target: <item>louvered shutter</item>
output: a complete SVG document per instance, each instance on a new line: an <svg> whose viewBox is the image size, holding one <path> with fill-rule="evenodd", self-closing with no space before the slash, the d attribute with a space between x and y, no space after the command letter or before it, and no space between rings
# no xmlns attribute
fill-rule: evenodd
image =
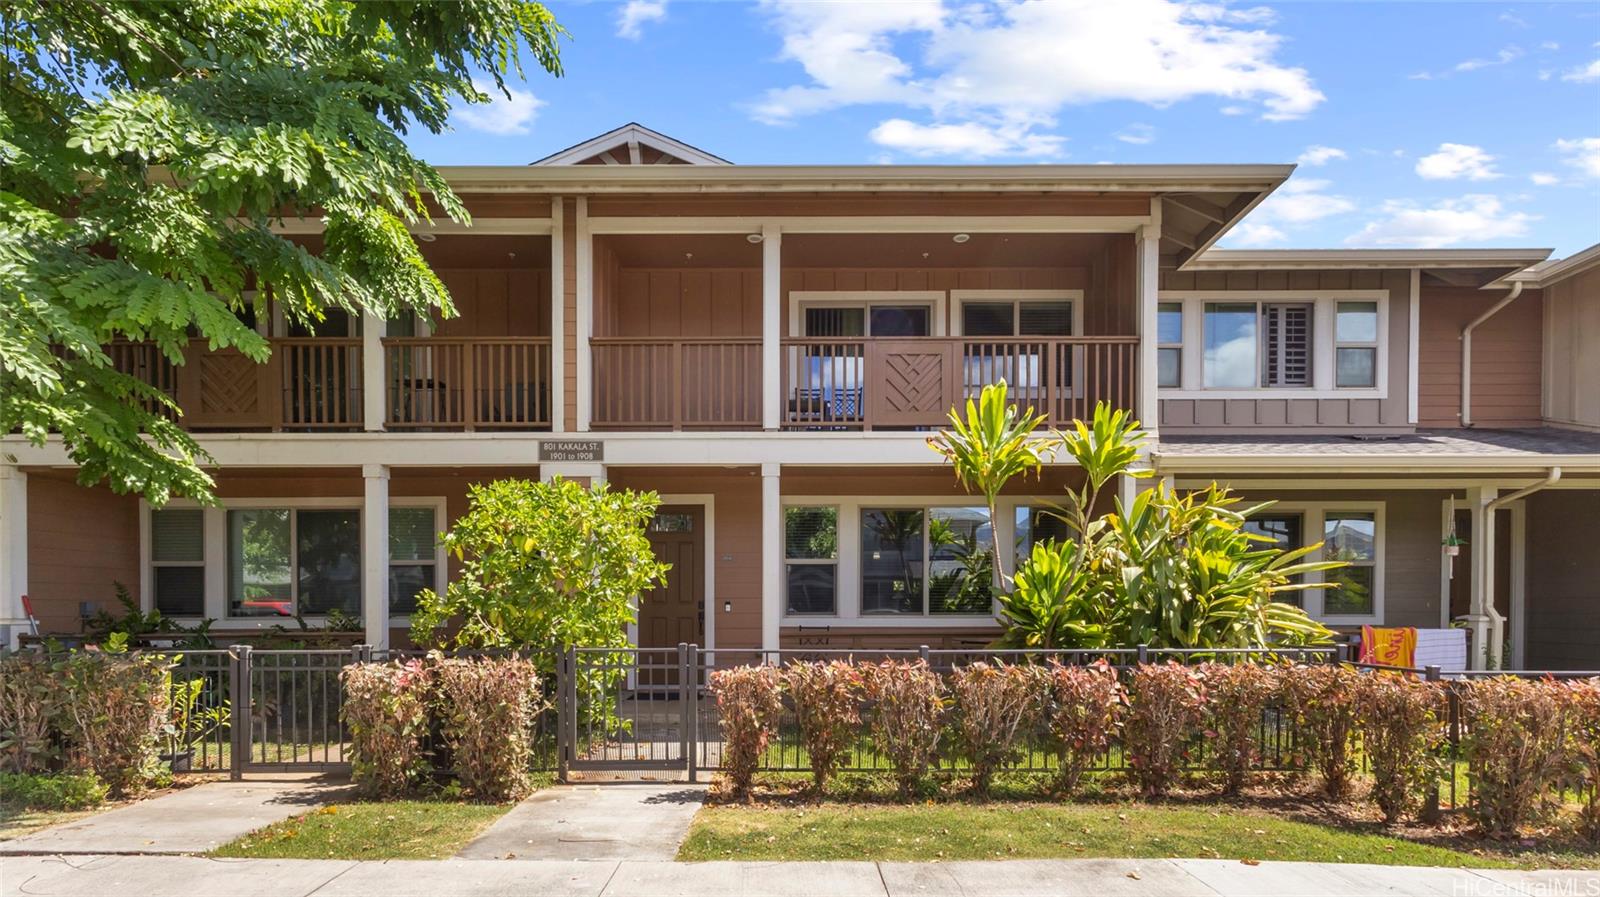
<svg viewBox="0 0 1600 897"><path fill-rule="evenodd" d="M1308 303L1281 303L1263 305L1263 327L1265 342L1263 384L1269 387L1305 387L1311 385L1311 345L1312 305Z"/></svg>

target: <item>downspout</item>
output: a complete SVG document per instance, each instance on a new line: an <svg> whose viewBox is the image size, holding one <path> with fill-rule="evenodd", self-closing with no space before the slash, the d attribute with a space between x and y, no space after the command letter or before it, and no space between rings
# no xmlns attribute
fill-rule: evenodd
<svg viewBox="0 0 1600 897"><path fill-rule="evenodd" d="M1485 585L1483 593L1486 598L1484 612L1490 617L1489 654L1491 669L1501 669L1503 665L1505 617L1496 610L1493 592L1494 584L1492 580ZM1494 530L1494 517L1497 511L1527 496L1553 485L1561 479L1562 471L1559 466L1552 466L1543 480L1492 500L1486 505L1484 518L1488 529ZM1494 545L1480 545L1479 551L1494 551Z"/></svg>
<svg viewBox="0 0 1600 897"><path fill-rule="evenodd" d="M1513 283L1508 294L1464 327L1460 337L1462 345L1460 422L1462 427L1472 427L1471 404L1471 379L1472 335L1474 330L1498 313L1520 296L1524 286L1522 280Z"/></svg>

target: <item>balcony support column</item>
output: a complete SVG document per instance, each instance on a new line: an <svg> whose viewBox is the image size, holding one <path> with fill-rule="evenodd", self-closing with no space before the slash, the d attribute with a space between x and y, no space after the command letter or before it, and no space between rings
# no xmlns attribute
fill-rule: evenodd
<svg viewBox="0 0 1600 897"><path fill-rule="evenodd" d="M28 589L27 474L15 465L0 464L0 649L15 650L18 646L18 639L29 627L23 599Z"/></svg>
<svg viewBox="0 0 1600 897"><path fill-rule="evenodd" d="M379 464L367 464L362 467L364 500L361 519L362 593L362 615L364 622L366 643L381 651L390 648L389 541L389 467Z"/></svg>
<svg viewBox="0 0 1600 897"><path fill-rule="evenodd" d="M386 336L387 320L370 312L362 312L362 349L361 354L362 412L363 430L376 432L384 430L386 418L386 384L384 349L381 340Z"/></svg>
<svg viewBox="0 0 1600 897"><path fill-rule="evenodd" d="M575 242L576 288L575 329L576 350L575 393L577 417L574 428L581 433L591 430L593 364L590 340L593 335L593 286L594 282L592 237L589 226L586 197L579 196L575 202Z"/></svg>
<svg viewBox="0 0 1600 897"><path fill-rule="evenodd" d="M767 223L762 226L762 256L763 260L762 283L762 426L764 430L776 430L780 428L782 401L780 375L781 366L782 304L781 271L781 230L777 224Z"/></svg>
<svg viewBox="0 0 1600 897"><path fill-rule="evenodd" d="M784 607L783 588L783 549L782 534L783 522L780 486L780 464L769 462L761 465L762 488L761 515L762 651L776 651L780 649L781 619Z"/></svg>
<svg viewBox="0 0 1600 897"><path fill-rule="evenodd" d="M1137 330L1139 337L1137 375L1135 379L1136 397L1134 412L1153 444L1156 438L1159 424L1158 356L1159 251L1161 227L1161 199L1152 199L1151 210L1152 223L1144 226L1136 237L1137 291Z"/></svg>

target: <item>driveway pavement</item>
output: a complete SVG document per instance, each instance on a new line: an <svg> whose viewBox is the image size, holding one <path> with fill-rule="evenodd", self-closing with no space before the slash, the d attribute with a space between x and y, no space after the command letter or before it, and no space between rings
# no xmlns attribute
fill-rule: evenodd
<svg viewBox="0 0 1600 897"><path fill-rule="evenodd" d="M175 854L204 853L252 831L347 795L350 786L342 781L310 776L290 776L245 782L209 782L97 814L78 821L49 827L9 841L0 841L0 854Z"/></svg>
<svg viewBox="0 0 1600 897"><path fill-rule="evenodd" d="M458 857L475 859L578 860L672 860L706 794L706 786L681 783L616 784L569 784L543 789L514 807L459 853Z"/></svg>
<svg viewBox="0 0 1600 897"><path fill-rule="evenodd" d="M516 893L576 897L698 897L834 895L843 897L1021 897L1152 895L1273 895L1277 897L1341 897L1378 894L1424 897L1545 897L1600 894L1600 872L1530 872L1267 862L1254 866L1227 860L1085 860L964 862L941 864L851 862L795 863L469 860L362 862L323 860L225 860L174 856L54 857L0 857L0 897L100 897L105 894L192 897L197 894L227 894L242 897L327 897L380 894L390 897L497 897Z"/></svg>

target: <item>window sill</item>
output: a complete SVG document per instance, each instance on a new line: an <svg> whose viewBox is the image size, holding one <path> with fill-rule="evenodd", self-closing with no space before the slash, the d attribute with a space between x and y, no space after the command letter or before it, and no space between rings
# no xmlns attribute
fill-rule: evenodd
<svg viewBox="0 0 1600 897"><path fill-rule="evenodd" d="M976 626L1000 628L992 615L945 615L935 616L913 615L878 615L847 618L843 617L799 616L787 615L781 618L780 625L784 627L799 627L882 628L907 628L911 627L934 628L970 628Z"/></svg>
<svg viewBox="0 0 1600 897"><path fill-rule="evenodd" d="M1164 387L1158 390L1158 399L1165 400L1231 399L1238 400L1314 399L1387 399L1389 394L1384 390L1372 388L1338 388L1332 389L1292 388L1214 389L1188 389Z"/></svg>

